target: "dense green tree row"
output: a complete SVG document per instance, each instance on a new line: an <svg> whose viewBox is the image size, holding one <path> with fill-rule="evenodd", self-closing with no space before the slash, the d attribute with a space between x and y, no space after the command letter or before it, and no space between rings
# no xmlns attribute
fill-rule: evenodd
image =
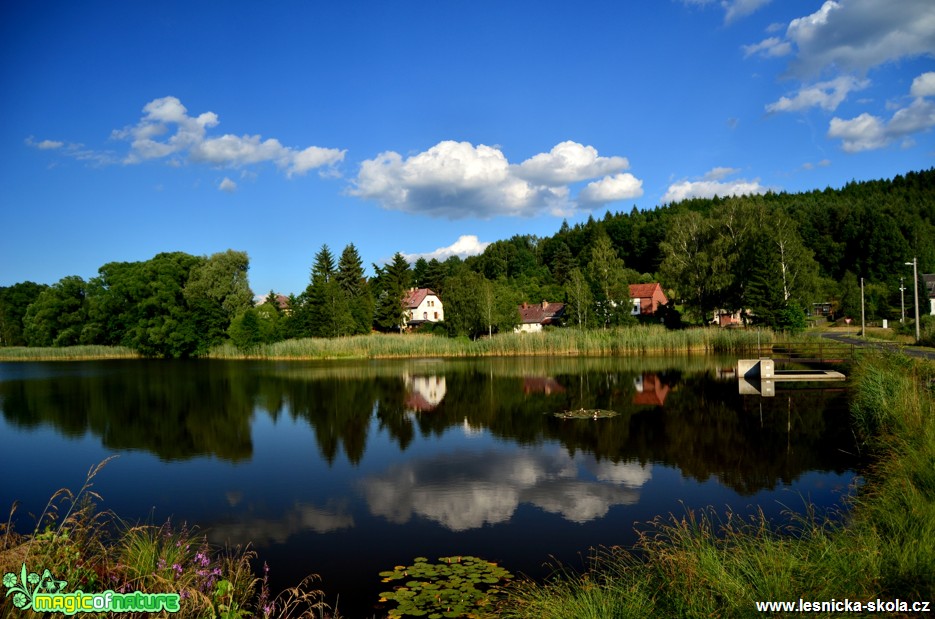
<svg viewBox="0 0 935 619"><path fill-rule="evenodd" d="M378 330L397 331L403 323L403 298L410 286L432 288L444 302L448 335L476 337L510 329L518 323L517 307L521 302L563 301L569 304L565 322L582 327L604 327L630 321L627 283L661 281L670 299L697 322L710 319L713 310L750 310L757 321L778 328L798 328L813 303L830 302L837 316L859 316L861 278L868 317L899 318L901 283L912 290L912 273L904 263L918 256L920 274L935 271L935 169L886 180L850 183L842 189L728 198L692 199L646 211L613 212L571 227L565 222L551 238L520 235L491 243L482 254L462 259L408 261L398 252L386 266L373 265L374 277L366 278L357 248L348 244L337 261L326 244L315 255L308 287L283 307L272 292L267 303L254 308L246 278L248 259L244 252L229 251L206 258L168 252L141 263L106 263L90 281L71 275L48 287L27 281L0 290L0 345L61 346L75 344L123 344L151 356L197 356L228 337L243 348L287 338L344 336Z"/></svg>
<svg viewBox="0 0 935 619"><path fill-rule="evenodd" d="M3 323L14 322L22 306L23 299L32 299L22 316L21 323L5 327L4 343L34 346L63 346L81 344L123 345L135 349L147 356L188 357L204 354L213 346L224 340L231 320L252 303L252 294L247 282L248 259L246 253L229 250L209 257L197 257L180 252L159 254L148 261L131 263L109 263L99 268L99 275L89 281L77 276L68 276L45 289L27 282L3 290Z"/></svg>

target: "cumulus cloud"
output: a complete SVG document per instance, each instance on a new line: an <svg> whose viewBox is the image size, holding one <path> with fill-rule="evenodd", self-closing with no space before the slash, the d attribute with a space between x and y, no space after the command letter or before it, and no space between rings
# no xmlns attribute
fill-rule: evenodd
<svg viewBox="0 0 935 619"><path fill-rule="evenodd" d="M828 69L839 71L864 73L873 67L903 58L935 54L935 3L925 0L827 0L817 12L790 21L785 37L796 46L796 56L790 68L799 77L816 75Z"/></svg>
<svg viewBox="0 0 935 619"><path fill-rule="evenodd" d="M621 171L629 166L625 157L601 157L593 147L571 142L558 143L550 152L536 155L519 164L511 164L499 148L465 142L443 141L425 151L406 158L396 152L388 151L363 162L349 193L360 198L376 200L383 208L452 219L471 217L488 218L499 215L530 216L541 212L562 213L575 206L570 197L569 184Z"/></svg>
<svg viewBox="0 0 935 619"><path fill-rule="evenodd" d="M927 72L913 79L913 81L910 92L911 96L916 97L924 97L935 96L935 72Z"/></svg>
<svg viewBox="0 0 935 619"><path fill-rule="evenodd" d="M852 76L841 76L832 80L817 83L801 88L794 97L782 97L777 101L766 106L766 111L771 113L782 112L800 111L814 107L819 107L828 111L833 111L845 100L849 93L867 88L871 82L866 79L859 79Z"/></svg>
<svg viewBox="0 0 935 619"><path fill-rule="evenodd" d="M935 73L928 72L918 76L913 82L909 93L915 98L909 105L897 109L888 120L865 112L851 119L832 118L829 125L828 137L842 140L842 149L846 152L852 153L883 148L899 140L910 140L910 135L927 131L935 126L935 104L928 97L935 96Z"/></svg>
<svg viewBox="0 0 935 619"><path fill-rule="evenodd" d="M122 161L127 164L135 164L150 160L164 159L176 164L186 161L209 164L214 166L236 168L270 162L286 172L287 176L302 175L313 169L332 167L344 159L346 151L313 146L300 150L285 146L274 138L263 139L260 135L238 135L226 134L215 137L208 135L208 130L217 126L220 122L216 113L208 111L192 117L178 98L169 96L151 101L143 107L144 115L136 125L113 131L111 138L130 142L130 152Z"/></svg>
<svg viewBox="0 0 935 619"><path fill-rule="evenodd" d="M907 139L912 134L928 130L935 126L935 103L918 97L912 104L895 112L888 121L875 115L864 113L854 118L846 120L835 117L830 121L828 137L842 140L842 148L845 152L852 153L883 148L900 139Z"/></svg>
<svg viewBox="0 0 935 619"><path fill-rule="evenodd" d="M629 161L624 157L601 157L595 148L570 141L565 141L553 147L549 153L540 153L515 166L514 170L517 176L536 184L553 186L577 182L596 177L615 173L629 168Z"/></svg>
<svg viewBox="0 0 935 619"><path fill-rule="evenodd" d="M461 235L454 243L446 247L440 247L431 252L406 254L402 254L411 264L420 258L428 260L435 259L443 261L453 256L457 256L463 259L469 256L478 255L482 253L491 242L480 242L476 235Z"/></svg>
<svg viewBox="0 0 935 619"><path fill-rule="evenodd" d="M706 198L763 194L770 190L760 184L759 179L748 180L742 179L723 181L723 179L738 172L735 168L718 167L711 170L700 180L694 181L684 180L671 184L661 200L665 203L673 203L692 198Z"/></svg>
<svg viewBox="0 0 935 619"><path fill-rule="evenodd" d="M237 187L237 183L226 176L219 184L218 189L223 192L232 193L236 191Z"/></svg>
<svg viewBox="0 0 935 619"><path fill-rule="evenodd" d="M598 205L628 199L637 198L643 195L642 181L627 172L611 176L606 176L600 180L589 183L580 193L578 198L582 205Z"/></svg>

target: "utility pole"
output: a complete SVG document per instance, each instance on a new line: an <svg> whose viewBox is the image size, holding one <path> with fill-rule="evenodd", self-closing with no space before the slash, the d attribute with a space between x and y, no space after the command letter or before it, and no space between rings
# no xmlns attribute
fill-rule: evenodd
<svg viewBox="0 0 935 619"><path fill-rule="evenodd" d="M904 293L905 289L904 284L904 277L900 277L901 286L900 284L901 300L901 323L905 323L905 312Z"/></svg>
<svg viewBox="0 0 935 619"><path fill-rule="evenodd" d="M918 343L921 339L920 331L919 310L918 285L917 262L917 257L914 257L912 262L905 263L906 266L913 265L914 283L915 316L915 322L916 342Z"/></svg>
<svg viewBox="0 0 935 619"><path fill-rule="evenodd" d="M860 279L860 337L867 337L867 329L866 322L864 319L864 279L862 276Z"/></svg>

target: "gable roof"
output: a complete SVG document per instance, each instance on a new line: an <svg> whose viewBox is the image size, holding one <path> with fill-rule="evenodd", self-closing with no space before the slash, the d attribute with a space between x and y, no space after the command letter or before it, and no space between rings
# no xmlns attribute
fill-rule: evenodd
<svg viewBox="0 0 935 619"><path fill-rule="evenodd" d="M430 295L438 297L431 289L425 288L421 288L417 289L410 289L403 299L403 306L408 309L415 309L421 304L426 297Z"/></svg>
<svg viewBox="0 0 935 619"><path fill-rule="evenodd" d="M661 292L661 285L658 283L649 283L647 284L629 284L629 290L630 298L652 298L658 288Z"/></svg>
<svg viewBox="0 0 935 619"><path fill-rule="evenodd" d="M544 300L542 303L529 305L525 303L519 307L519 311L522 324L549 324L554 320L560 318L564 314L565 304L556 302L550 303Z"/></svg>

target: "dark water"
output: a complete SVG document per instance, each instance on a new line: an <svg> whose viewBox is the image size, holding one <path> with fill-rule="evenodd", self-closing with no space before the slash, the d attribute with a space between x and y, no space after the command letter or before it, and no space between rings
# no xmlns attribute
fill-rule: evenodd
<svg viewBox="0 0 935 619"><path fill-rule="evenodd" d="M740 395L731 369L735 359L692 358L670 359L533 359L330 363L115 361L104 362L0 364L0 471L0 507L19 499L18 527L28 530L52 493L60 487L80 488L88 468L112 454L120 454L94 480L104 506L129 521L196 523L215 542L252 543L280 587L290 586L312 571L322 576L321 588L346 616L369 616L381 585L377 573L420 556L475 554L534 577L545 576L550 559L580 567L590 547L632 544L634 524L708 505L747 513L761 508L778 519L786 509L802 509L805 498L821 507L836 507L849 490L857 467L844 390L780 389L774 399ZM620 414L609 419L558 420L552 412L600 407Z"/></svg>

